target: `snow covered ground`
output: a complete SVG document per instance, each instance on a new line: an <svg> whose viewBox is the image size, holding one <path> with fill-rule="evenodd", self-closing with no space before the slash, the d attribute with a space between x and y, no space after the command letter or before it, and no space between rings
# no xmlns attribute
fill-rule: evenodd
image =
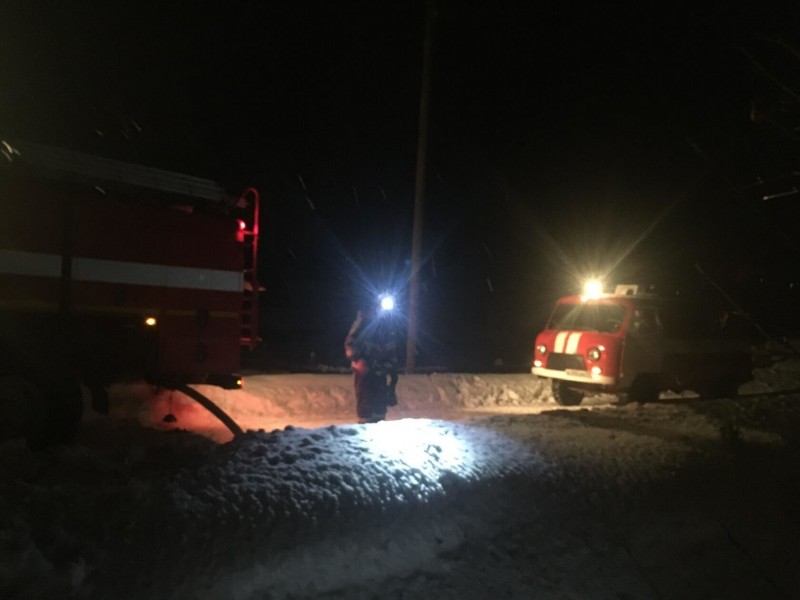
<svg viewBox="0 0 800 600"><path fill-rule="evenodd" d="M547 387L528 374L496 375L441 374L401 376L398 405L385 423L354 425L352 386L348 374L250 375L241 391L200 388L249 432L235 439L212 415L184 396L134 384L113 388L111 415L88 417L78 442L33 454L16 440L0 445L0 598L800 598L800 484L800 393L782 391L800 386L800 360L791 360L756 372L755 380L741 387L742 399L707 401L667 394L651 405L616 405L612 396L587 399L581 407L566 409L554 405Z"/></svg>

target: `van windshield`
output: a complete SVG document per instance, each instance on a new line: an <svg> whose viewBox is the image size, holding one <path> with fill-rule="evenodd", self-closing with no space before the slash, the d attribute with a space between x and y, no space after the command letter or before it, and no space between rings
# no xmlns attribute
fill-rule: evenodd
<svg viewBox="0 0 800 600"><path fill-rule="evenodd" d="M594 331L612 333L617 331L621 325L625 314L625 307L613 304L603 304L582 303L578 304L559 304L550 319L548 328L553 329L587 331Z"/></svg>

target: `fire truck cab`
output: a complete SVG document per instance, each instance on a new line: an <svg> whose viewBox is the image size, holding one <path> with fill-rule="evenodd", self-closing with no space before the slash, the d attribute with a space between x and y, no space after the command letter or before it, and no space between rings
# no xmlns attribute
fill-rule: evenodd
<svg viewBox="0 0 800 600"><path fill-rule="evenodd" d="M543 331L536 336L532 374L550 380L554 399L561 405L578 405L587 394L608 393L618 394L631 401L644 402L658 399L660 392L692 390L704 397L736 397L739 384L752 379L752 344L746 328L736 315L713 303L662 297L641 291L642 285L618 285L613 295L594 291L558 299Z"/></svg>

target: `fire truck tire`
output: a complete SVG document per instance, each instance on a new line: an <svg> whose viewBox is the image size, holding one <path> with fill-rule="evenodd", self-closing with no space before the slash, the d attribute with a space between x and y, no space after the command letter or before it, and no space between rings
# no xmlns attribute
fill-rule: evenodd
<svg viewBox="0 0 800 600"><path fill-rule="evenodd" d="M84 384L88 390L90 397L90 406L93 411L99 414L108 415L110 410L110 403L108 389L105 385L94 381L89 382L84 382Z"/></svg>
<svg viewBox="0 0 800 600"><path fill-rule="evenodd" d="M551 380L551 389L553 397L557 404L564 406L578 406L582 401L584 396L583 392L570 387L568 382L560 380Z"/></svg>
<svg viewBox="0 0 800 600"><path fill-rule="evenodd" d="M33 430L37 421L41 420L46 405L44 391L34 380L16 375L0 376L0 439L5 440L17 438L27 438L29 433Z"/></svg>
<svg viewBox="0 0 800 600"><path fill-rule="evenodd" d="M49 446L68 443L74 439L78 432L83 413L83 402L80 386L77 381L62 379L49 380L42 386L44 394L44 403L42 409L27 435L28 446L35 451Z"/></svg>
<svg viewBox="0 0 800 600"><path fill-rule="evenodd" d="M17 375L0 376L0 439L24 438L29 448L37 450L53 445L70 442L77 434L82 416L82 400L80 388L76 382L44 381L37 378Z"/></svg>
<svg viewBox="0 0 800 600"><path fill-rule="evenodd" d="M651 374L641 374L636 377L631 386L628 396L628 401L643 404L658 400L660 389L658 376Z"/></svg>

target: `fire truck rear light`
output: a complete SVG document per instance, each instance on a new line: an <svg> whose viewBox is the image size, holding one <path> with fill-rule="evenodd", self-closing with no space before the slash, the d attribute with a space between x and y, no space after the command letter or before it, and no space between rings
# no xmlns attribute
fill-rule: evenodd
<svg viewBox="0 0 800 600"><path fill-rule="evenodd" d="M149 327L154 327L157 325L157 321L156 317L151 316L144 318L144 324Z"/></svg>
<svg viewBox="0 0 800 600"><path fill-rule="evenodd" d="M247 227L245 221L241 219L237 219L236 240L241 243L243 243L247 234Z"/></svg>

